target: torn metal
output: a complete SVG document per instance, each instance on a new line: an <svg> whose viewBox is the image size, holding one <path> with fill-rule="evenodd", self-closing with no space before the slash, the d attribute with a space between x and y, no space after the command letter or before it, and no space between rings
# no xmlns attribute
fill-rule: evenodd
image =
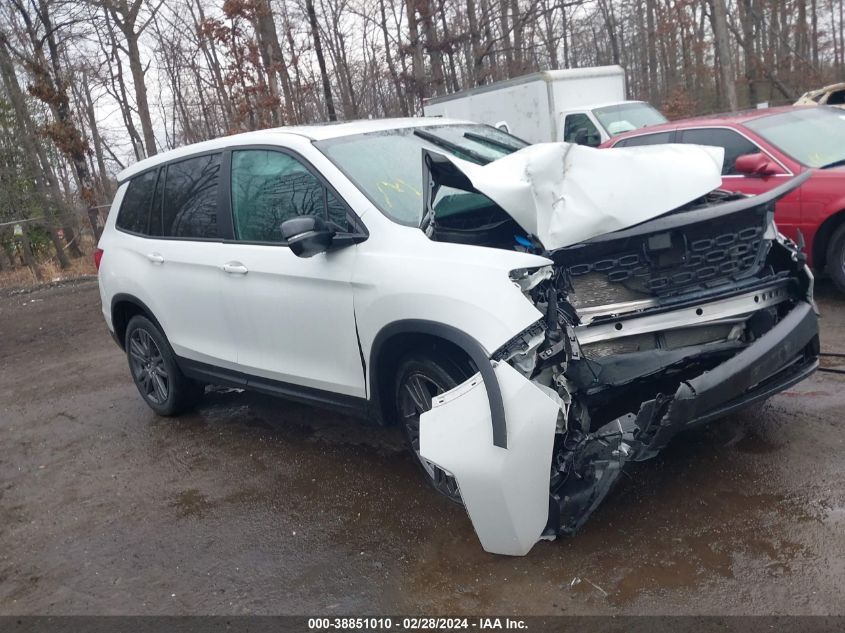
<svg viewBox="0 0 845 633"><path fill-rule="evenodd" d="M610 491L627 463L652 457L677 433L768 397L802 380L817 368L818 330L812 295L813 281L800 248L779 234L773 224L775 200L803 182L802 175L763 195L752 198L716 190L721 156L688 148L611 154L557 144L535 145L483 167L428 154L427 233L432 239L523 250L547 256L552 265L512 271L511 280L535 306L541 318L490 355L503 394L508 449L493 446L490 407L480 375L435 399L433 409L421 416L421 455L454 475L465 506L484 548L494 553L524 555L537 540L576 532ZM474 193L487 200L458 219L437 212L444 188Z"/></svg>

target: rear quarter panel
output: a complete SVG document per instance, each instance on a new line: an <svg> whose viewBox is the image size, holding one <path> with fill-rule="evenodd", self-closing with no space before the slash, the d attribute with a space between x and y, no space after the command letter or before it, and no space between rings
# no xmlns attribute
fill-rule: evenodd
<svg viewBox="0 0 845 633"><path fill-rule="evenodd" d="M114 332L111 311L112 296L117 292L120 267L124 265L115 254L122 235L114 228L119 209L129 183L122 183L116 192L106 220L103 232L97 245L104 253L98 272L98 283L101 302L101 309L109 330Z"/></svg>

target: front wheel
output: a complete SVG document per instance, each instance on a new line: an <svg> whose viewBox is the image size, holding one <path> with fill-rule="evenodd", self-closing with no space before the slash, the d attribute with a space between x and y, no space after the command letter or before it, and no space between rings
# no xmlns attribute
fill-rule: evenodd
<svg viewBox="0 0 845 633"><path fill-rule="evenodd" d="M456 503L462 503L456 480L452 475L422 457L420 453L420 416L431 408L434 397L452 389L465 380L473 373L472 368L445 354L426 353L406 356L400 363L395 388L395 403L402 427L410 448L429 482L437 491Z"/></svg>
<svg viewBox="0 0 845 633"><path fill-rule="evenodd" d="M148 406L161 416L173 416L182 413L195 405L204 391L202 385L184 376L176 363L174 354L164 335L152 321L139 315L132 318L127 325L125 344L130 370L137 389Z"/></svg>
<svg viewBox="0 0 845 633"><path fill-rule="evenodd" d="M830 241L827 252L827 258L826 262L828 271L836 286L841 292L845 292L845 224L842 224L834 233Z"/></svg>

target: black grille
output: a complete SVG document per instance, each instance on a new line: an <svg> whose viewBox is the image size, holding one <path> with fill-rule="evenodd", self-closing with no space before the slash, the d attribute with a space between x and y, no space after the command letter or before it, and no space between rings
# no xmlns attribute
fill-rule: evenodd
<svg viewBox="0 0 845 633"><path fill-rule="evenodd" d="M766 208L750 208L716 221L695 223L665 232L647 233L638 236L592 244L588 243L559 255L572 285L570 300L576 308L650 298L664 298L716 287L757 274L763 266L769 243L763 239L767 220Z"/></svg>

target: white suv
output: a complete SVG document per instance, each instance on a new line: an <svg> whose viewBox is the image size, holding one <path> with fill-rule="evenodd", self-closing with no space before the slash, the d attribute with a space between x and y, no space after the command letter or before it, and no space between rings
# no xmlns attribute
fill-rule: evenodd
<svg viewBox="0 0 845 633"><path fill-rule="evenodd" d="M422 468L436 489L465 506L485 550L524 555L538 539L576 531L603 498L627 461L651 457L678 431L766 397L806 377L816 367L818 344L811 278L799 250L776 232L772 219L775 199L800 183L800 177L756 199L718 191L721 155L702 148L666 146L631 150L599 150L557 143L531 146L495 128L441 119L405 119L270 130L226 137L160 154L124 170L97 254L103 315L118 344L126 351L133 379L146 403L160 415L175 415L196 403L208 383L242 387L332 408L384 424L400 424Z"/></svg>

